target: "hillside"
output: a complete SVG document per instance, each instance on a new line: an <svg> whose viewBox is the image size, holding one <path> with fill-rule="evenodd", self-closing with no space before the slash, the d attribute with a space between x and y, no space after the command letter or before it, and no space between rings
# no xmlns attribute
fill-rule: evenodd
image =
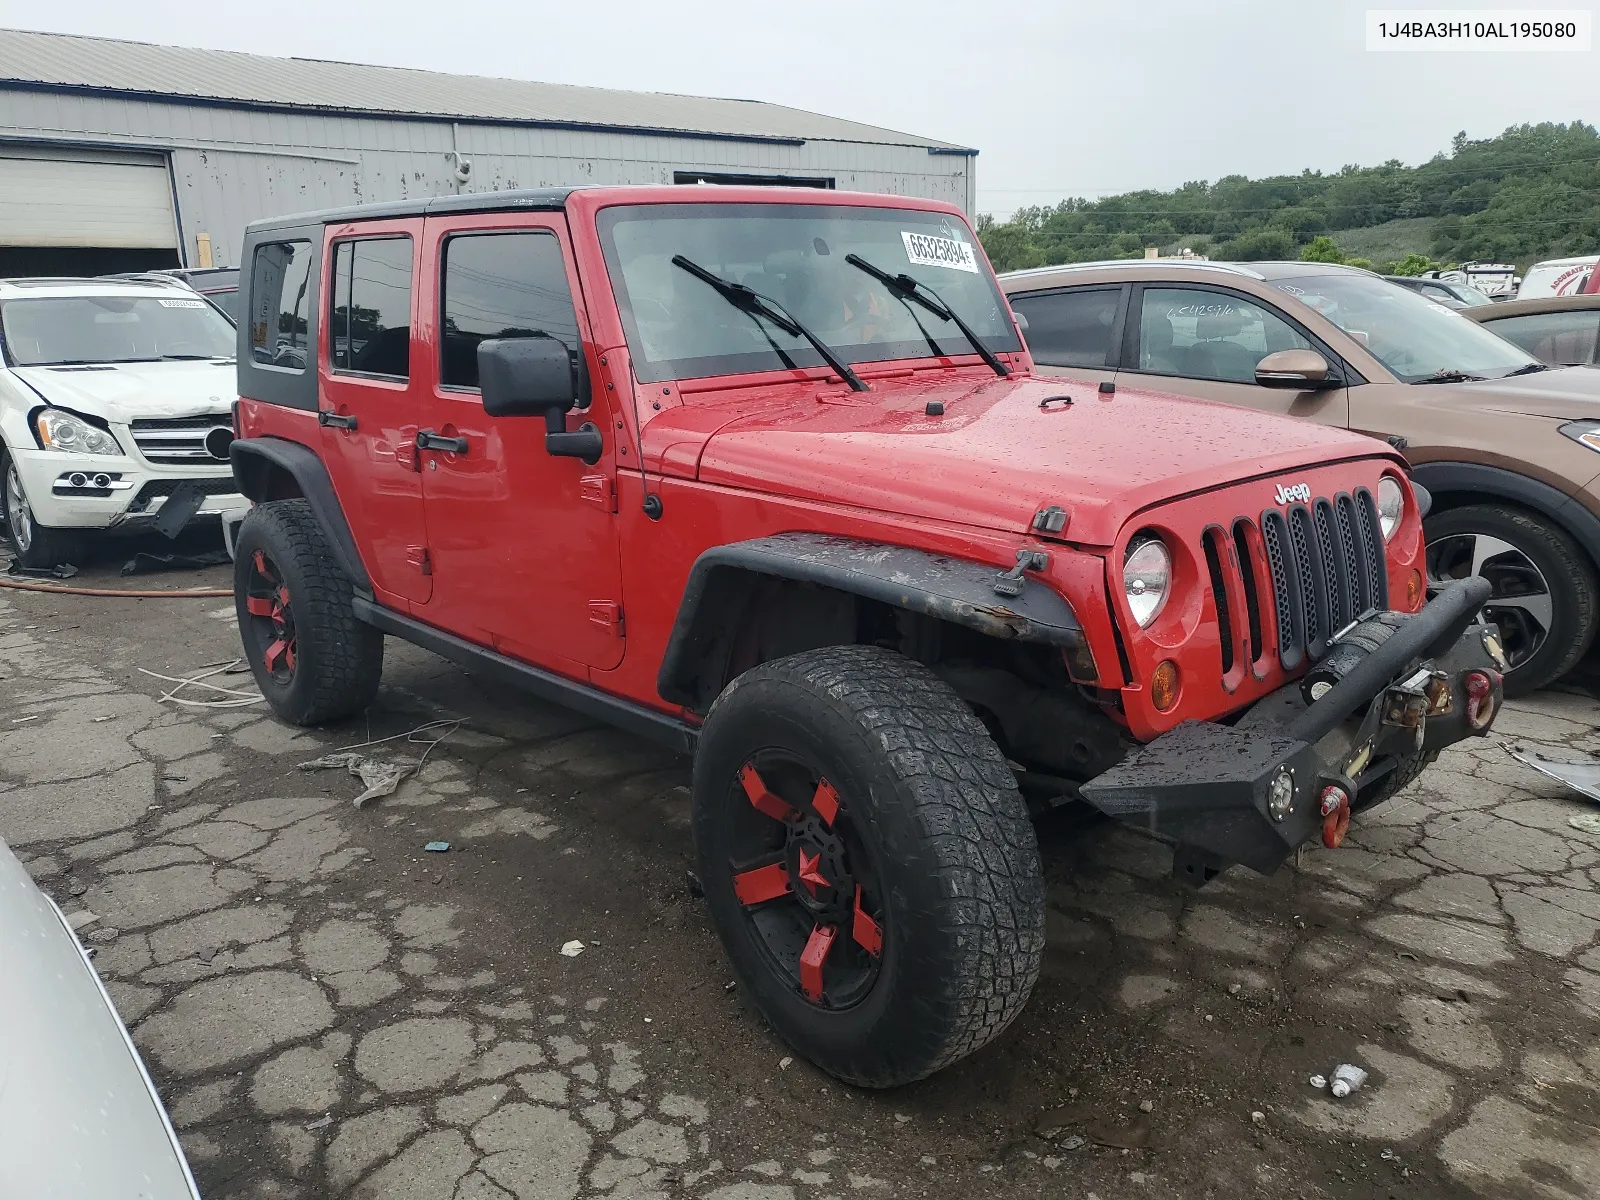
<svg viewBox="0 0 1600 1200"><path fill-rule="evenodd" d="M1005 222L979 217L980 238L998 270L1085 260L1140 257L1145 246L1187 246L1212 257L1247 261L1298 257L1316 239L1331 238L1339 255L1387 267L1415 254L1407 270L1419 270L1427 258L1449 263L1471 259L1512 261L1522 266L1541 258L1600 251L1600 133L1590 124L1516 125L1494 138L1474 141L1459 133L1448 150L1415 167L1392 161L1373 167L1347 166L1332 174L1314 171L1255 180L1240 176L1188 183L1171 191L1144 190L1097 200L1067 199L1056 205L1021 209ZM1319 240L1313 254L1327 256L1327 243Z"/></svg>

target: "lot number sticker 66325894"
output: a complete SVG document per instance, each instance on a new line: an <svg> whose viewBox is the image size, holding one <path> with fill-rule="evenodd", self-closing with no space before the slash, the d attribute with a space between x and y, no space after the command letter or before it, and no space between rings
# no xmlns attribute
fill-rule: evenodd
<svg viewBox="0 0 1600 1200"><path fill-rule="evenodd" d="M950 238L903 231L902 236L909 261L914 265L945 267L975 273L979 270L971 244Z"/></svg>

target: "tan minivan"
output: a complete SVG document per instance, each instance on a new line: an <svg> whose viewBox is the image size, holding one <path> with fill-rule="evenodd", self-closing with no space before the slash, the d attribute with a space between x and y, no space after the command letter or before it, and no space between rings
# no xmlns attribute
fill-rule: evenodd
<svg viewBox="0 0 1600 1200"><path fill-rule="evenodd" d="M1092 381L1116 381L1286 414L1402 441L1417 482L1431 492L1428 563L1434 581L1481 573L1495 586L1487 612L1499 627L1512 664L1507 693L1523 694L1564 674L1588 651L1600 622L1596 569L1600 552L1600 371L1588 368L1552 369L1462 315L1360 269L1308 262L1230 264L1181 260L1131 260L1037 269L1000 276L1043 372Z"/></svg>

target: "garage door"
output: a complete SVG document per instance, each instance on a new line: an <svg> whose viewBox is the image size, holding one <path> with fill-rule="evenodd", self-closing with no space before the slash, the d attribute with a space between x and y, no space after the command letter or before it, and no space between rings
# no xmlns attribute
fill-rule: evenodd
<svg viewBox="0 0 1600 1200"><path fill-rule="evenodd" d="M84 247L134 249L174 249L177 244L169 170L164 157L25 150L0 147L0 247Z"/></svg>

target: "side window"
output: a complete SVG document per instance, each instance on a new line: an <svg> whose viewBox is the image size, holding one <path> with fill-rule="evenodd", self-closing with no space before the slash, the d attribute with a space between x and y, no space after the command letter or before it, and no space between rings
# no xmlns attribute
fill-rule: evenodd
<svg viewBox="0 0 1600 1200"><path fill-rule="evenodd" d="M312 245L307 239L257 245L251 266L249 344L253 361L260 365L300 371L305 369L310 354L308 346L308 320L312 301L309 294Z"/></svg>
<svg viewBox="0 0 1600 1200"><path fill-rule="evenodd" d="M403 379L409 378L410 322L412 279L412 240L406 236L341 241L334 246L333 282L330 307L330 355L333 369Z"/></svg>
<svg viewBox="0 0 1600 1200"><path fill-rule="evenodd" d="M1140 325L1140 371L1224 382L1254 383L1256 364L1266 355L1283 350L1312 348L1309 341L1280 317L1259 305L1225 293L1179 288L1145 288Z"/></svg>
<svg viewBox="0 0 1600 1200"><path fill-rule="evenodd" d="M1026 318L1028 326L1025 336L1031 353L1039 364L1057 366L1104 367L1112 362L1112 333L1122 294L1121 287L1074 290L1044 294L1021 294L1010 297L1011 306Z"/></svg>
<svg viewBox="0 0 1600 1200"><path fill-rule="evenodd" d="M1488 329L1518 346L1540 361L1553 366L1586 365L1600 361L1596 343L1600 338L1600 308L1580 311L1542 313L1503 318L1484 323Z"/></svg>
<svg viewBox="0 0 1600 1200"><path fill-rule="evenodd" d="M485 339L547 336L560 341L574 354L580 349L577 323L560 243L552 233L543 232L456 234L444 243L440 381L443 386L472 389L479 387L477 347Z"/></svg>

